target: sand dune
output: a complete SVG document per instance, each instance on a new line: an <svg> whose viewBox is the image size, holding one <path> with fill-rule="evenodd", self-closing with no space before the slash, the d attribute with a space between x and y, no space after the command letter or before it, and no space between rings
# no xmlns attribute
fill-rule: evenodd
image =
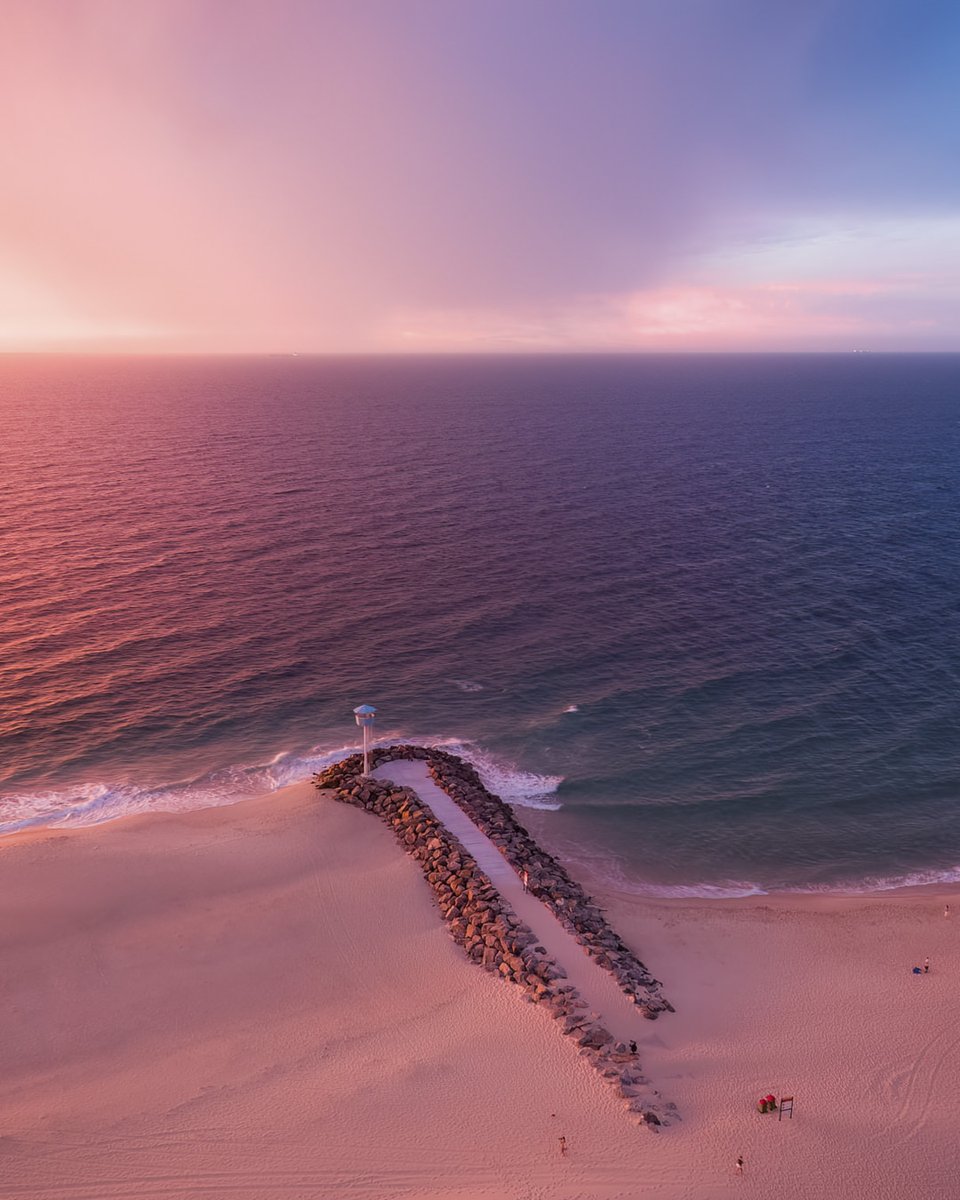
<svg viewBox="0 0 960 1200"><path fill-rule="evenodd" d="M644 1069L684 1120L658 1136L631 1124L612 1095L543 1013L463 958L442 927L417 868L368 814L322 800L306 785L227 809L129 820L82 831L26 834L0 843L0 1053L0 1197L19 1200L116 1200L128 1197L348 1198L651 1197L704 1200L746 1194L821 1198L955 1198L953 1111L958 1098L960 1034L953 1032L960 926L942 918L942 898L926 896L823 902L648 903L607 894L612 920L662 980L679 1013L642 1025ZM797 1094L797 1118L781 1123L752 1109L757 1093L789 1089ZM908 968L929 953L931 975L915 979ZM731 1174L737 1152L747 1159L744 1179ZM563 1133L571 1151L562 1161L556 1140Z"/></svg>

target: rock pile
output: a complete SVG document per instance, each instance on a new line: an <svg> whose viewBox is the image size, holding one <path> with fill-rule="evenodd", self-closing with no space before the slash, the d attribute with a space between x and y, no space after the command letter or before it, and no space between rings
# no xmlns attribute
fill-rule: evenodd
<svg viewBox="0 0 960 1200"><path fill-rule="evenodd" d="M529 890L551 908L557 918L576 939L597 964L612 974L622 989L648 1019L654 1019L663 1011L675 1011L659 990L661 985L608 924L603 914L579 884L570 877L562 865L537 844L503 801L486 790L472 766L457 757L439 750L431 750L427 759L430 773L436 782L489 838L518 872L526 871L529 879Z"/></svg>
<svg viewBox="0 0 960 1200"><path fill-rule="evenodd" d="M452 936L471 960L522 989L524 999L546 1009L619 1095L639 1123L652 1127L668 1123L675 1106L665 1105L640 1072L636 1055L604 1029L574 987L564 983L564 971L536 946L536 936L514 913L479 866L413 790L361 776L362 757L355 754L313 777L318 789L334 789L337 799L375 813L391 827L401 845L419 864ZM426 760L434 778L497 845L515 868L529 871L530 886L599 964L610 970L648 1018L670 1007L659 993L659 985L607 925L602 915L557 862L539 848L500 800L486 791L469 765L445 752L414 746L396 746L374 751L374 763L413 758Z"/></svg>

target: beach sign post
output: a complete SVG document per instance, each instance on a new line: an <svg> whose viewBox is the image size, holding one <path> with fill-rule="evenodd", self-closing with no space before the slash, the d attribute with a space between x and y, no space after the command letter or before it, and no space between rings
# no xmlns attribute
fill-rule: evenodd
<svg viewBox="0 0 960 1200"><path fill-rule="evenodd" d="M363 775L367 776L369 772L369 754L370 732L373 726L376 714L375 706L364 704L353 709L357 725L361 727L363 732Z"/></svg>

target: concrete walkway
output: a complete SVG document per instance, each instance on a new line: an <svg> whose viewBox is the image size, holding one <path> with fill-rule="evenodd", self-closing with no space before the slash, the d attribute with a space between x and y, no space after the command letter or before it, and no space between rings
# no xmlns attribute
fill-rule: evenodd
<svg viewBox="0 0 960 1200"><path fill-rule="evenodd" d="M431 778L424 761L396 761L383 764L371 773L373 777L413 789L439 820L472 856L519 918L528 926L553 961L567 973L566 983L575 986L591 1012L595 1012L603 1024L618 1041L640 1043L651 1037L650 1024L620 989L612 975L595 963L543 902L524 890L520 877L496 846Z"/></svg>

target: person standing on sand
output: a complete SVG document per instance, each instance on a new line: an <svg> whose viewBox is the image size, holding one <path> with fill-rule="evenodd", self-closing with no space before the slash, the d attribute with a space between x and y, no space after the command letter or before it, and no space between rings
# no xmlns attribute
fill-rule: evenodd
<svg viewBox="0 0 960 1200"><path fill-rule="evenodd" d="M525 893L528 889L529 879L529 874L526 868L521 873L522 886Z"/></svg>
<svg viewBox="0 0 960 1200"><path fill-rule="evenodd" d="M738 1175L743 1175L744 1160L741 1154L737 1156L736 1162L736 1166L735 1173Z"/></svg>
<svg viewBox="0 0 960 1200"><path fill-rule="evenodd" d="M560 1136L559 1139L560 1156L566 1156L567 1151L566 1140L564 1136Z"/></svg>
<svg viewBox="0 0 960 1200"><path fill-rule="evenodd" d="M924 973L929 973L930 965L930 960L927 956L924 961L924 965L923 967Z"/></svg>
<svg viewBox="0 0 960 1200"><path fill-rule="evenodd" d="M943 914L945 918L949 917L950 912L950 908L949 904L945 904L944 909L944 914Z"/></svg>

